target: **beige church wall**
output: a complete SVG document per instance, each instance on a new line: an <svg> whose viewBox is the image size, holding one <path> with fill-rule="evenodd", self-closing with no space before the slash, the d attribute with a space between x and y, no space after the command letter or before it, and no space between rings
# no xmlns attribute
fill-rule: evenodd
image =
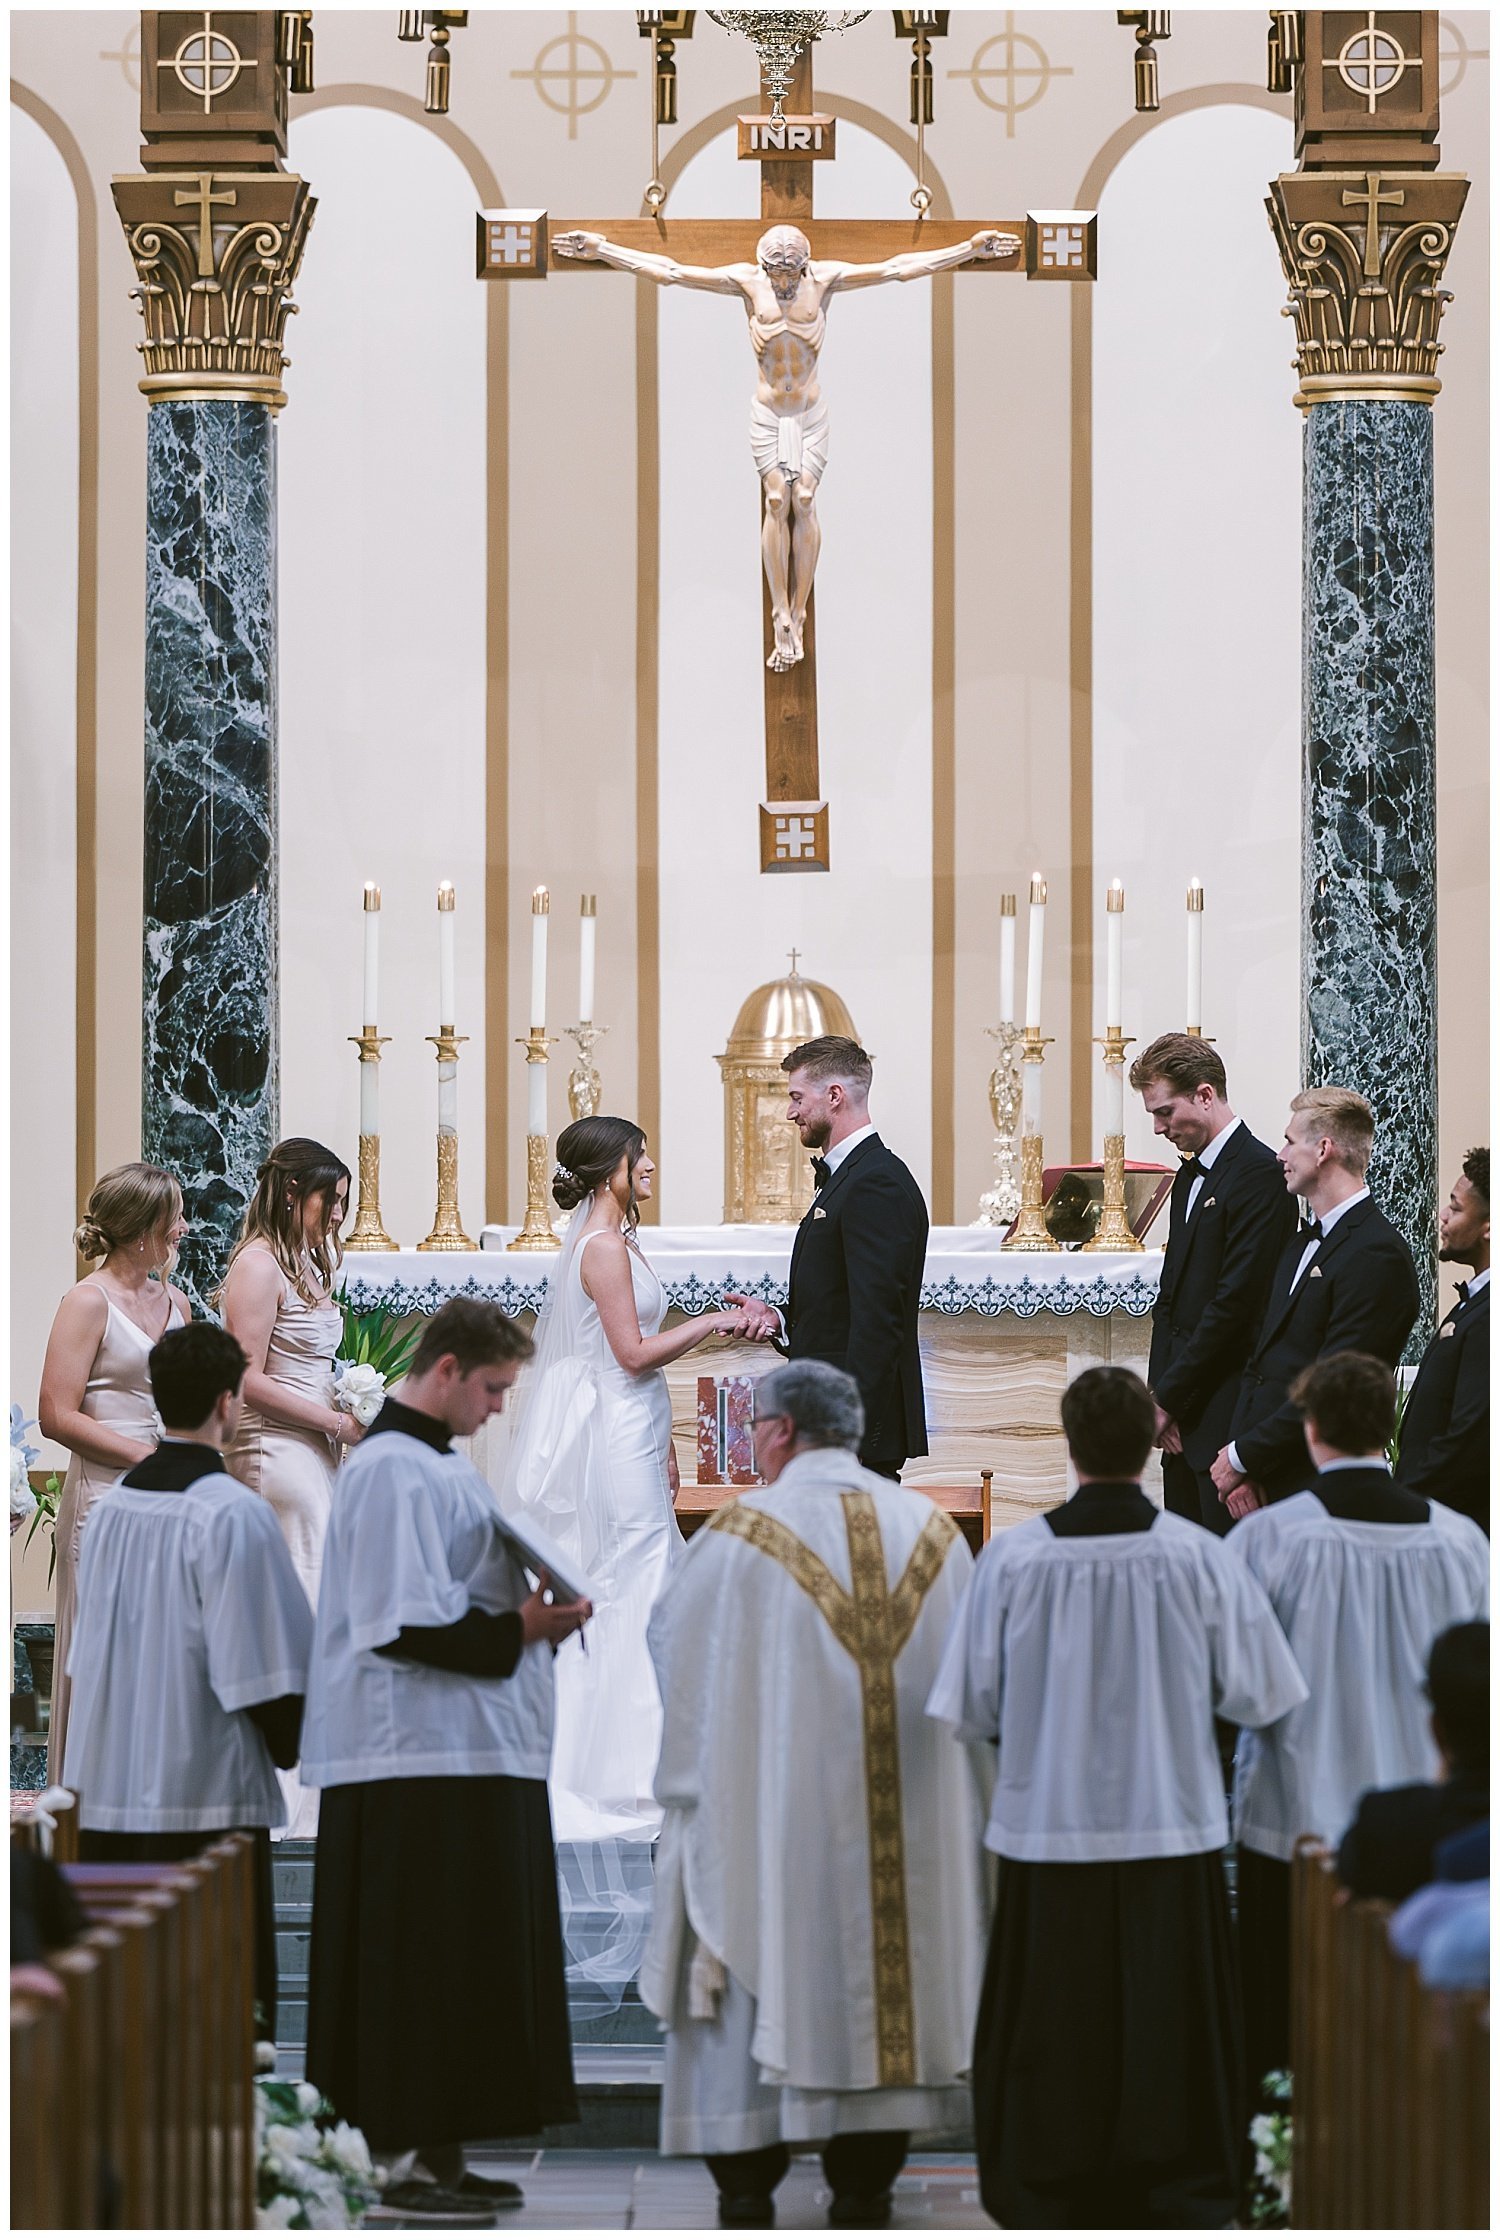
<svg viewBox="0 0 1500 2240"><path fill-rule="evenodd" d="M77 868L79 329L77 194L62 153L31 115L13 109L11 139L11 241L14 300L11 331L11 952L13 963L10 1021L13 1099L10 1141L10 1238L11 1390L32 1417L51 1313L76 1273L71 1233L76 1219L76 1050L70 1024L75 1009Z"/></svg>
<svg viewBox="0 0 1500 2240"><path fill-rule="evenodd" d="M377 108L334 106L299 121L296 160L320 185L316 248L302 275L292 342L297 405L278 426L280 501L281 1112L284 1132L325 1138L355 1167L358 1130L357 1057L346 1038L362 1027L361 894L366 877L382 887L379 1027L384 1034L382 1202L388 1229L409 1243L428 1233L434 1208L435 1056L425 1038L439 1028L437 886L441 878L455 885L457 1026L466 1034L459 1117L471 1142L471 1193L482 1189L485 1010L485 479L485 304L472 278L472 186L458 157L416 123ZM391 326L398 305L402 339L393 349Z"/></svg>
<svg viewBox="0 0 1500 2240"><path fill-rule="evenodd" d="M886 595L855 495L859 416L889 415L902 521L927 520L924 594L903 627L932 686L919 740L902 732L895 812L841 760L825 653L823 782L833 806L836 872L755 887L754 921L716 942L696 899L712 830L728 859L753 848L760 755L754 722L721 760L727 718L718 696L697 710L698 792L667 785L671 405L661 378L666 299L608 272L484 290L470 279L474 205L547 206L555 220L635 215L649 168L648 52L629 11L478 10L454 38L450 119L424 119L421 49L398 43L390 11L319 9L318 95L295 103L290 146L320 200L290 332L289 406L281 421L285 1125L315 1125L352 1149L360 885L378 875L387 893L385 1121L393 1224L424 1233L434 1126L430 887L461 880L463 1211L470 1227L521 1206L529 891L553 889L551 1027L573 1019L579 891L597 892L606 1105L640 1113L660 1144L691 1084L694 1126L663 1163L669 1219L717 1203L719 1116L713 1056L739 1000L790 948L794 907L818 937L808 967L852 1002L882 1064L882 1119L931 1185L937 1219L970 1218L988 1175L998 894L1044 872L1050 887L1045 1080L1049 1154L1092 1152L1102 888L1115 871L1129 887L1137 1032L1154 1002L1177 1012L1184 871L1208 884L1210 1024L1247 1093L1252 1041L1279 1097L1297 1026L1275 1016L1297 932L1294 876L1272 927L1254 855L1298 810L1270 763L1227 773L1244 847L1224 864L1182 860L1201 804L1181 803L1177 840L1152 828L1137 870L1105 858L1123 778L1111 746L1121 722L1160 799L1208 616L1227 645L1269 645L1296 613L1296 520L1278 544L1258 510L1254 569L1221 560L1218 576L1183 564L1198 493L1215 457L1179 439L1216 379L1284 461L1301 427L1292 406L1291 334L1261 202L1274 163L1234 135L1274 134L1291 105L1263 94L1264 13L1176 11L1161 53L1163 113L1131 114L1129 34L1104 10L952 10L927 140L939 205L977 222L1075 206L1103 180L1100 285L1094 291L964 274L889 294L916 321L936 401L918 480L904 470L913 439L878 370L837 374L823 572L824 637L841 600ZM84 685L75 722L89 802L69 912L81 929L77 1154L96 1171L139 1150L144 400L112 174L137 167L137 18L126 11L23 11L11 19L16 95L74 148L97 273L84 275L80 428ZM1446 278L1444 391L1435 412L1438 500L1440 1158L1487 1132L1488 19L1476 10L1442 17L1443 151L1474 183ZM725 432L701 472L733 496L703 563L736 584L751 637L726 654L753 706L758 666L746 352L717 298L702 313L702 352L677 351L676 378ZM870 178L870 215L906 212L908 53L882 15L817 49L817 83L835 110L883 121L884 172ZM1095 674L1120 623L1101 538L1148 469L1163 493L1131 549L1159 710ZM430 232L417 261L387 257L369 223L388 181L363 186L321 133L407 132ZM713 111L749 105L751 61L703 16L678 53L682 127L662 135L664 165ZM844 924L859 872L884 883L899 844L899 1017L865 1005L862 901ZM312 432L332 366L358 366L360 412L378 404L386 440L367 452L358 523L325 519L345 501L354 447ZM1205 366L1166 337L1183 335L1200 283L1229 321ZM41 357L29 380L56 389L55 324L16 339ZM1169 164L1172 134L1201 129L1208 170ZM1134 173L1149 230L1116 239ZM1249 719L1241 691L1204 710L1227 733ZM549 1119L564 1119L567 1045L554 1049ZM818 179L828 210L849 190L849 154ZM318 650L325 630L366 649L354 667ZM706 975L700 1021L673 973ZM431 694L417 779L406 751ZM452 518L452 549L431 551L431 521Z"/></svg>
<svg viewBox="0 0 1500 2240"><path fill-rule="evenodd" d="M1285 400L1286 328L1277 315L1285 290L1255 188L1292 160L1287 122L1261 108L1217 104L1168 119L1126 151L1102 188L1099 218L1113 249L1094 296L1096 360L1116 370L1094 395L1094 692L1095 1034L1104 1033L1104 885L1117 876L1125 886L1122 1023L1137 1045L1186 1024L1186 887L1194 876L1206 885L1203 1028L1216 1038L1247 1122L1275 1140L1299 1078L1300 756L1300 625L1297 575L1283 564L1300 539L1300 421ZM1127 1155L1156 1160L1162 1152L1137 1097L1127 1094ZM1197 276L1193 290L1159 288L1164 210L1171 209L1171 253ZM1093 1138L1103 1142L1102 1070L1096 1063ZM1194 179L1194 196L1178 200L1173 181Z"/></svg>

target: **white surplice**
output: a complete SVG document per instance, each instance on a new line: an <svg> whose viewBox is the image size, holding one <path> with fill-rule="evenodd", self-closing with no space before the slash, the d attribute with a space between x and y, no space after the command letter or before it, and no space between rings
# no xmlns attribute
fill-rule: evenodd
<svg viewBox="0 0 1500 2240"><path fill-rule="evenodd" d="M651 1940L641 1975L641 1996L669 2029L661 2122L664 2154L713 2154L861 2130L943 2130L968 2120L966 2087L989 1915L981 1830L993 1758L927 1721L923 1708L973 1562L958 1530L930 1500L864 1470L849 1452L816 1449L796 1455L774 1487L732 1503L693 1539L654 1612L649 1633L666 1712L656 1794L665 1811Z"/></svg>

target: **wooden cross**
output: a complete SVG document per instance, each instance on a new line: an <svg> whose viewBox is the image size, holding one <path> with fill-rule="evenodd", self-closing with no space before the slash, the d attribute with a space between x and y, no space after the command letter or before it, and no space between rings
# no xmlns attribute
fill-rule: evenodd
<svg viewBox="0 0 1500 2240"><path fill-rule="evenodd" d="M1028 280L1091 281L1096 274L1096 219L1092 212L1033 212L1024 219L940 220L922 212L898 220L814 220L813 165L834 153L834 119L814 115L811 47L800 58L785 100L786 131L767 129L772 96L762 83L763 115L740 121L740 153L761 163L760 220L666 219L656 209L647 218L551 220L545 211L481 211L478 220L478 274L482 279L513 279L608 270L602 263L549 255L548 234L577 231L603 234L620 248L669 255L680 263L707 267L736 262L754 264L760 237L771 224L794 224L808 236L814 258L875 264L903 252L955 247L987 228L1015 234L1023 242L1023 252L960 266L959 271L1023 273ZM814 592L807 606L803 657L785 670L764 669L766 798L760 807L761 872L826 871L829 867L828 804L820 797ZM774 636L770 594L762 569L763 655L770 656ZM512 223L525 224L530 254L518 259Z"/></svg>
<svg viewBox="0 0 1500 2240"><path fill-rule="evenodd" d="M211 208L215 206L234 206L238 199L236 192L231 190L216 194L212 190L212 174L204 173L199 176L196 192L179 190L174 193L174 205L179 207L197 204L199 237L197 270L199 278L212 278L214 269Z"/></svg>

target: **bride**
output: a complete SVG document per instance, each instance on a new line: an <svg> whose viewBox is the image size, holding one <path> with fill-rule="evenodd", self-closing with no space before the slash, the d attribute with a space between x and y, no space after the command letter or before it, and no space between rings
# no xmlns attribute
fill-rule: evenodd
<svg viewBox="0 0 1500 2240"><path fill-rule="evenodd" d="M662 1822L652 1791L663 1718L645 1636L650 1611L684 1545L672 1508L679 1486L665 1368L711 1336L749 1336L748 1317L735 1308L697 1315L663 1334L667 1297L636 1240L640 1204L650 1199L655 1168L638 1125L601 1115L574 1121L559 1135L552 1195L563 1210L574 1209L542 1314L505 1465L501 1505L530 1512L592 1578L595 1616L558 1654L551 1804L562 1882L570 1983L576 2001L587 1985L600 2005L614 2005L632 1977L649 1926L650 1849Z"/></svg>

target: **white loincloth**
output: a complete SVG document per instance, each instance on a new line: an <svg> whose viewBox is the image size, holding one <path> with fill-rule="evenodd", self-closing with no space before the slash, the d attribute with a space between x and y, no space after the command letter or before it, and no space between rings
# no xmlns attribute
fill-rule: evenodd
<svg viewBox="0 0 1500 2240"><path fill-rule="evenodd" d="M816 484L825 472L828 453L828 406L821 396L817 403L800 412L780 413L757 397L752 399L750 432L752 451L757 471L762 479L777 467L793 482L800 476Z"/></svg>
<svg viewBox="0 0 1500 2240"><path fill-rule="evenodd" d="M714 2022L692 2019L689 2011L688 1960L684 1955L674 2014L666 2036L659 2151L665 2156L737 2154L777 2142L812 2145L852 2133L901 2131L937 2135L964 2130L973 2119L968 2086L810 2092L767 2083L751 2051L756 2000L732 1975L727 1977Z"/></svg>

